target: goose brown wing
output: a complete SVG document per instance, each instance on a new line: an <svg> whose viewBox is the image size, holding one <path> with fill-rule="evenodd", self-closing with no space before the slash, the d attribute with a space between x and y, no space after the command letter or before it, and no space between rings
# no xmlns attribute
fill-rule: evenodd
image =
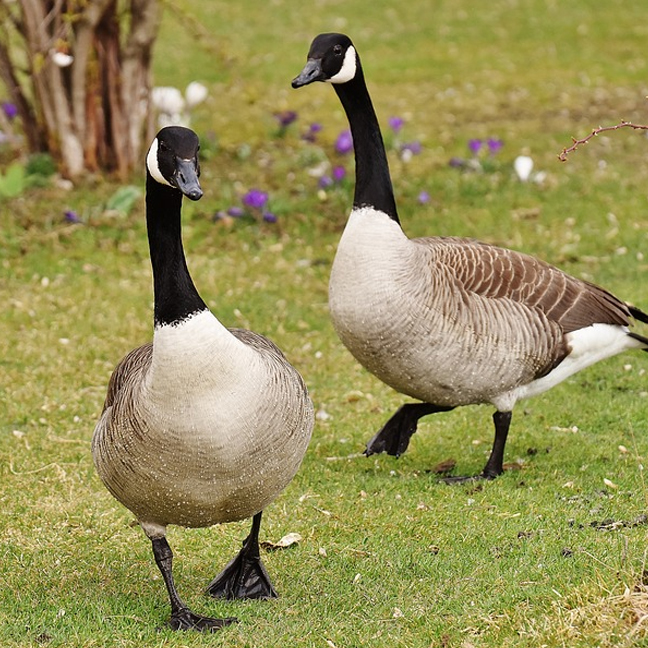
<svg viewBox="0 0 648 648"><path fill-rule="evenodd" d="M128 382L134 380L139 380L144 369L150 365L152 359L153 343L147 343L129 352L118 364L111 376L107 390L107 394L102 412L113 405L124 385Z"/></svg>
<svg viewBox="0 0 648 648"><path fill-rule="evenodd" d="M286 358L280 348L270 340L264 336L248 329L230 328L229 331L238 339L247 345L258 349L262 349L275 355L283 360Z"/></svg>
<svg viewBox="0 0 648 648"><path fill-rule="evenodd" d="M281 349L273 342L264 336L255 332L245 329L237 329L228 329L234 336L249 346L255 348L273 362L275 366L283 370L275 373L276 380L280 380L280 376L284 376L283 372L288 371L294 378L301 387L303 397L308 400L308 393L307 388L302 376L289 363Z"/></svg>
<svg viewBox="0 0 648 648"><path fill-rule="evenodd" d="M565 334L597 323L628 325L632 315L629 306L607 291L591 283L573 277L539 259L514 251L493 246L473 240L447 237L434 239L417 239L434 248L436 262L447 266L466 291L491 299L510 300L524 305L530 309L541 311L549 321L557 323Z"/></svg>

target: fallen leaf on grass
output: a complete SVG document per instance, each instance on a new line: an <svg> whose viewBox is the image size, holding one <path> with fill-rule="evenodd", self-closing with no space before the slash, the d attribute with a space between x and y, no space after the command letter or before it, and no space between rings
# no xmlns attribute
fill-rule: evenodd
<svg viewBox="0 0 648 648"><path fill-rule="evenodd" d="M302 535L293 532L286 535L281 538L278 542L274 543L270 541L264 541L260 543L260 546L267 550L273 550L284 549L298 543L302 540Z"/></svg>
<svg viewBox="0 0 648 648"><path fill-rule="evenodd" d="M430 472L443 475L451 473L454 469L457 462L452 457L439 463L432 468Z"/></svg>

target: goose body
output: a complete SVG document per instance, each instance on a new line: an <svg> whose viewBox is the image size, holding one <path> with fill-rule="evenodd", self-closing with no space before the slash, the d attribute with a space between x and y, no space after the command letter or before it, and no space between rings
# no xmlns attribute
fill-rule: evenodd
<svg viewBox="0 0 648 648"><path fill-rule="evenodd" d="M423 401L451 407L488 402L500 409L511 409L516 400L540 393L582 368L626 349L643 346L641 341L628 335L629 310L606 292L527 255L462 238L447 237L408 239L395 221L369 208L354 210L341 238L331 272L329 300L332 320L339 337L361 364L393 389ZM513 295L506 275L517 271L526 274ZM609 323L586 324L596 307Z"/></svg>
<svg viewBox="0 0 648 648"><path fill-rule="evenodd" d="M258 556L258 536L261 514L294 477L303 459L313 427L313 409L302 378L273 343L252 331L226 328L208 309L196 291L186 266L180 235L180 208L183 193L196 200L202 193L198 185L197 138L193 132L178 126L161 130L149 152L147 164L147 218L154 278L155 320L153 342L132 350L119 364L110 379L104 409L93 436L92 451L98 473L113 496L134 513L153 545L153 551L169 592L172 611L170 625L177 629L213 630L232 620L212 619L192 613L176 594L171 568L171 551L165 538L167 525L202 527L254 517L253 529L241 553L211 585L208 592L215 596L264 598L276 595Z"/></svg>
<svg viewBox="0 0 648 648"><path fill-rule="evenodd" d="M209 311L204 311L177 325L157 327L153 343L136 349L127 356L118 370L126 375L118 390L110 394L95 436L94 451L98 471L112 494L134 513L149 535L170 524L196 528L245 519L264 509L286 487L300 466L309 436L308 421L309 406L300 377L271 342L249 331L225 329ZM217 356L208 349L219 349Z"/></svg>
<svg viewBox="0 0 648 648"><path fill-rule="evenodd" d="M502 472L503 453L513 408L517 400L540 394L591 364L630 349L648 349L648 339L629 330L633 318L648 323L648 315L622 301L602 288L570 276L543 261L521 253L464 238L449 237L407 238L399 222L382 136L366 86L359 58L349 37L341 34L322 34L313 41L304 70L292 83L295 88L316 81L331 81L345 109L352 131L356 160L356 183L353 207L338 246L329 282L329 306L333 324L344 345L365 368L391 387L422 402L404 405L367 444L366 454L385 451L397 456L404 452L421 416L465 405L487 403L495 405L495 444L481 477L493 478Z"/></svg>

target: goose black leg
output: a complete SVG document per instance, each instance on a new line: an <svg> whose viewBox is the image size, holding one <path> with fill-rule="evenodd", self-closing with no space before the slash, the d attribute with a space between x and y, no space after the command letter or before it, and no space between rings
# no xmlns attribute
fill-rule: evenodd
<svg viewBox="0 0 648 648"><path fill-rule="evenodd" d="M496 411L493 415L493 419L495 426L495 436L491 453L487 462L482 472L482 477L490 480L494 479L503 473L503 465L504 451L512 416L512 412L502 412Z"/></svg>
<svg viewBox="0 0 648 648"><path fill-rule="evenodd" d="M398 457L405 452L409 444L410 439L417 430L418 420L424 416L434 413L449 411L455 408L434 405L427 403L416 403L402 405L396 412L367 444L364 454L369 456L383 452L393 456Z"/></svg>
<svg viewBox="0 0 648 648"><path fill-rule="evenodd" d="M180 598L175 587L172 571L172 564L173 554L166 538L152 538L152 547L156 563L163 577L169 595L171 607L171 617L166 624L174 630L196 630L206 632L213 632L227 625L238 622L236 618L231 617L220 619L201 616L191 611Z"/></svg>
<svg viewBox="0 0 648 648"><path fill-rule="evenodd" d="M479 475L466 477L462 476L452 477L448 477L441 480L445 483L453 484L482 479L492 480L503 473L503 463L504 451L512 416L512 412L502 412L498 411L493 414L493 419L495 427L495 436L490 456L483 470Z"/></svg>
<svg viewBox="0 0 648 648"><path fill-rule="evenodd" d="M277 598L278 596L261 561L258 541L262 512L254 516L251 532L243 543L243 547L239 553L210 584L205 592L216 598L237 599L264 599Z"/></svg>

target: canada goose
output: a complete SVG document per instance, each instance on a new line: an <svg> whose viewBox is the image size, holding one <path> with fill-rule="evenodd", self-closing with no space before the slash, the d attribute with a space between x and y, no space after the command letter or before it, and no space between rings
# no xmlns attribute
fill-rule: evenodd
<svg viewBox="0 0 648 648"><path fill-rule="evenodd" d="M523 254L465 238L441 237L409 239L400 227L383 141L356 50L348 36L334 33L318 35L311 45L306 65L291 84L295 89L319 80L332 83L349 120L355 149L356 181L353 206L333 263L329 287L329 304L333 325L345 346L365 368L391 387L422 402L403 405L367 444L366 456L384 451L397 457L405 451L421 417L465 405L487 403L494 405L495 439L489 459L479 477L493 479L503 472L503 454L515 401L546 391L576 372L596 362L629 349L648 349L648 338L627 330L632 317L648 324L648 315L598 287L570 276L544 262Z"/></svg>
<svg viewBox="0 0 648 648"><path fill-rule="evenodd" d="M259 556L258 536L262 512L290 482L302 462L313 428L313 408L302 378L273 343L262 336L246 330L225 328L203 302L188 272L181 237L181 206L183 194L195 201L203 195L199 182L198 139L193 130L175 126L161 129L147 154L146 216L154 285L154 341L130 352L118 365L111 376L103 412L93 434L92 451L97 471L111 494L134 513L152 544L153 553L168 590L171 607L170 626L174 629L215 630L237 619L215 619L194 614L178 596L172 574L172 552L165 537L167 524L201 527L253 517L253 525L240 553L207 588L212 596L230 598L268 598L277 596Z"/></svg>

